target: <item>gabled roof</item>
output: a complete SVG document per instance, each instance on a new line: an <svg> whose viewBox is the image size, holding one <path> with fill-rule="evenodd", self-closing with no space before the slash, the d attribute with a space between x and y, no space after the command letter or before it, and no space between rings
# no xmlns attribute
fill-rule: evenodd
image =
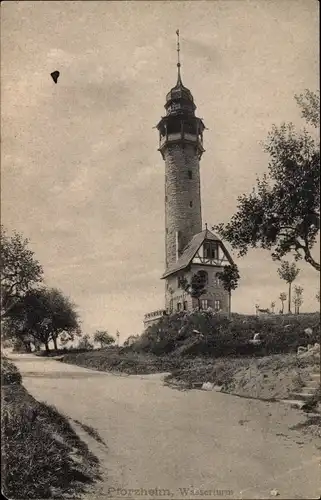
<svg viewBox="0 0 321 500"><path fill-rule="evenodd" d="M207 229L195 235L194 236L189 243L185 248L183 252L177 261L170 267L166 270L161 279L168 277L168 276L186 268L190 263L194 257L196 253L203 243L204 241L209 240L216 241L220 243L224 252L232 265L233 261L232 258L221 240L215 235Z"/></svg>

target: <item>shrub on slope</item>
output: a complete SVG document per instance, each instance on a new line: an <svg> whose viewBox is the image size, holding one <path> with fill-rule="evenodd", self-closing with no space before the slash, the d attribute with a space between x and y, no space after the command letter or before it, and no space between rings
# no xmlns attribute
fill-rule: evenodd
<svg viewBox="0 0 321 500"><path fill-rule="evenodd" d="M6 358L2 355L1 356L1 385L20 384L21 384L21 375L19 371L13 363L12 363Z"/></svg>
<svg viewBox="0 0 321 500"><path fill-rule="evenodd" d="M191 313L183 312L163 317L158 323L149 327L133 345L128 348L137 352L141 351L161 355L168 353L176 353L182 355L208 355L212 356L263 355L291 352L295 352L298 346L319 341L320 331L320 314L306 314L297 316L287 315L273 315L266 317L234 315L230 318L223 314L216 314L210 311L195 311ZM249 340L253 338L255 333L260 333L263 339L263 345L259 348L250 344ZM307 335L304 330L308 327L312 329L312 335Z"/></svg>

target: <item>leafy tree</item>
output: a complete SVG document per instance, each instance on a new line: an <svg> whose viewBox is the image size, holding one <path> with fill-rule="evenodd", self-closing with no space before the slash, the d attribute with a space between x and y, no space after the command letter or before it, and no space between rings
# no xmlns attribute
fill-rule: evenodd
<svg viewBox="0 0 321 500"><path fill-rule="evenodd" d="M287 283L288 283L289 288L288 297L288 313L291 313L291 297L292 283L294 282L298 275L300 271L297 267L295 263L290 264L289 262L285 261L283 261L277 271L278 271L279 277Z"/></svg>
<svg viewBox="0 0 321 500"><path fill-rule="evenodd" d="M295 95L296 100L301 109L302 116L306 121L306 122L310 124L316 128L320 125L320 97L319 92L317 93L312 92L307 89L303 93L299 95Z"/></svg>
<svg viewBox="0 0 321 500"><path fill-rule="evenodd" d="M57 339L62 334L69 340L73 340L75 334L79 336L79 329L78 316L75 310L75 307L68 297L64 296L62 292L54 288L42 288L28 291L25 296L15 303L3 322L7 324L7 329L11 331L11 335L18 338L24 342L28 339L36 345L39 342L45 345L46 350L49 350L49 343L52 339L57 350Z"/></svg>
<svg viewBox="0 0 321 500"><path fill-rule="evenodd" d="M174 313L173 312L173 297L174 291L170 286L168 290L168 291L170 295L169 310L170 314Z"/></svg>
<svg viewBox="0 0 321 500"><path fill-rule="evenodd" d="M60 336L59 340L61 344L65 347L70 340L68 336L64 335L64 333ZM81 336L80 332L79 331L79 336Z"/></svg>
<svg viewBox="0 0 321 500"><path fill-rule="evenodd" d="M138 334L136 335L130 335L124 342L124 346L129 346L136 342L140 337Z"/></svg>
<svg viewBox="0 0 321 500"><path fill-rule="evenodd" d="M119 343L120 333L117 329L116 334L117 342L117 346L119 346Z"/></svg>
<svg viewBox="0 0 321 500"><path fill-rule="evenodd" d="M271 302L270 308L271 306L271 312L274 313L275 306L275 302L273 302L275 301Z"/></svg>
<svg viewBox="0 0 321 500"><path fill-rule="evenodd" d="M287 297L286 293L282 292L281 291L279 298L281 302L281 312L283 315L284 311L284 303L287 299Z"/></svg>
<svg viewBox="0 0 321 500"><path fill-rule="evenodd" d="M319 303L320 301L320 290L319 290L316 295L316 298Z"/></svg>
<svg viewBox="0 0 321 500"><path fill-rule="evenodd" d="M224 267L222 272L216 273L223 287L228 293L229 301L228 307L229 315L231 312L231 296L232 290L235 290L238 286L238 282L240 278L239 272L238 268L236 264L232 264Z"/></svg>
<svg viewBox="0 0 321 500"><path fill-rule="evenodd" d="M94 347L92 342L90 342L90 338L88 334L85 334L79 341L77 347L79 349L83 349L92 350Z"/></svg>
<svg viewBox="0 0 321 500"><path fill-rule="evenodd" d="M293 301L295 309L295 314L299 314L300 312L300 307L302 306L303 302L303 288L299 286L295 286L294 288L294 292Z"/></svg>
<svg viewBox="0 0 321 500"><path fill-rule="evenodd" d="M55 349L57 349L57 340L63 333L63 338L72 341L75 335L80 336L80 330L79 326L78 315L75 308L75 304L59 290L55 288L50 288L45 291L47 303L47 306L50 312L51 328L51 338L54 343Z"/></svg>
<svg viewBox="0 0 321 500"><path fill-rule="evenodd" d="M198 308L200 311L201 307L201 304L200 299L202 295L206 294L207 277L207 273L205 272L200 271L198 272L192 276L190 286L190 293L191 297L196 299L198 302Z"/></svg>
<svg viewBox="0 0 321 500"><path fill-rule="evenodd" d="M200 297L206 293L207 273L202 271L199 271L192 276L190 284L185 277L180 278L180 282L179 286L187 293L193 298L197 300L198 304L198 308L200 311L201 307Z"/></svg>
<svg viewBox="0 0 321 500"><path fill-rule="evenodd" d="M1 341L3 345L7 344L13 347L14 351L32 352L31 344L36 344L35 339L31 336L26 333L21 331L21 326L20 322L11 318L7 316L6 318L2 320L1 327Z"/></svg>
<svg viewBox="0 0 321 500"><path fill-rule="evenodd" d="M115 339L106 331L97 330L94 335L94 342L99 343L100 343L101 348L106 347L106 346L114 343L115 341Z"/></svg>
<svg viewBox="0 0 321 500"><path fill-rule="evenodd" d="M213 228L235 248L239 250L239 255L244 256L250 248L255 248L259 247L271 251L273 260L281 260L287 253L293 253L296 260L303 259L320 272L320 263L316 261L311 252L316 240L320 227L320 147L314 137L306 130L299 132L295 131L293 124L283 124L279 127L273 126L263 147L270 157L268 172L262 179L257 179L256 185L251 194L238 197L237 211L228 224L220 224ZM297 103L301 106L303 116L307 121L315 126L319 126L319 95L306 90L304 95L296 96Z"/></svg>
<svg viewBox="0 0 321 500"><path fill-rule="evenodd" d="M4 342L9 343L13 346L14 350L23 350L26 352L31 352L31 346L28 338L27 341L27 336L22 334L20 330L20 322L17 320L14 321L12 317L6 316L8 317L2 318L1 325L1 342L4 343Z"/></svg>
<svg viewBox="0 0 321 500"><path fill-rule="evenodd" d="M1 318L4 318L19 300L36 285L42 281L43 271L41 266L34 256L34 252L28 248L29 240L24 238L19 234L15 232L12 236L9 236L3 226L1 226L1 253L0 257L1 275Z"/></svg>

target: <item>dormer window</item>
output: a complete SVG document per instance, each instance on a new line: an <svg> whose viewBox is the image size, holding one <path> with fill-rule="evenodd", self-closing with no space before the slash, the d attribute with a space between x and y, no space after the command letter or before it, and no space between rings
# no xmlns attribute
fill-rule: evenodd
<svg viewBox="0 0 321 500"><path fill-rule="evenodd" d="M218 259L218 246L217 242L209 241L205 241L204 244L204 258L209 259Z"/></svg>

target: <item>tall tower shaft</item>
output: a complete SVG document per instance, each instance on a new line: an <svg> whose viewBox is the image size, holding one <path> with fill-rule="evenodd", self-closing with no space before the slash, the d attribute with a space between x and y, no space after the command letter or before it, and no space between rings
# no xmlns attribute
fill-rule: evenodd
<svg viewBox="0 0 321 500"><path fill-rule="evenodd" d="M183 85L180 70L180 57L179 33L177 30L178 40L177 46L178 58L178 76L176 86L170 90L166 97L166 116L162 117L157 126L159 133L159 149L165 162L165 241L166 269L172 266L177 260L194 235L202 231L200 180L200 160L204 151L203 144L203 133L205 126L202 120L194 115L196 107L190 90Z"/></svg>
<svg viewBox="0 0 321 500"><path fill-rule="evenodd" d="M200 162L203 152L203 134L205 126L202 120L195 115L196 108L192 94L182 83L180 57L179 31L177 31L178 74L176 85L167 93L165 107L166 115L162 117L157 126L159 133L159 150L165 163L165 239L166 269L162 276L165 281L165 309L153 311L145 315L144 322L145 328L158 322L165 315L181 311L192 311L196 308L229 312L229 294L225 289L220 279L221 273L225 266L233 265L232 258L222 241L206 227L202 231L201 197L200 188ZM201 300L191 293L191 285L196 278L204 287ZM182 287L182 283L186 283L187 287Z"/></svg>

